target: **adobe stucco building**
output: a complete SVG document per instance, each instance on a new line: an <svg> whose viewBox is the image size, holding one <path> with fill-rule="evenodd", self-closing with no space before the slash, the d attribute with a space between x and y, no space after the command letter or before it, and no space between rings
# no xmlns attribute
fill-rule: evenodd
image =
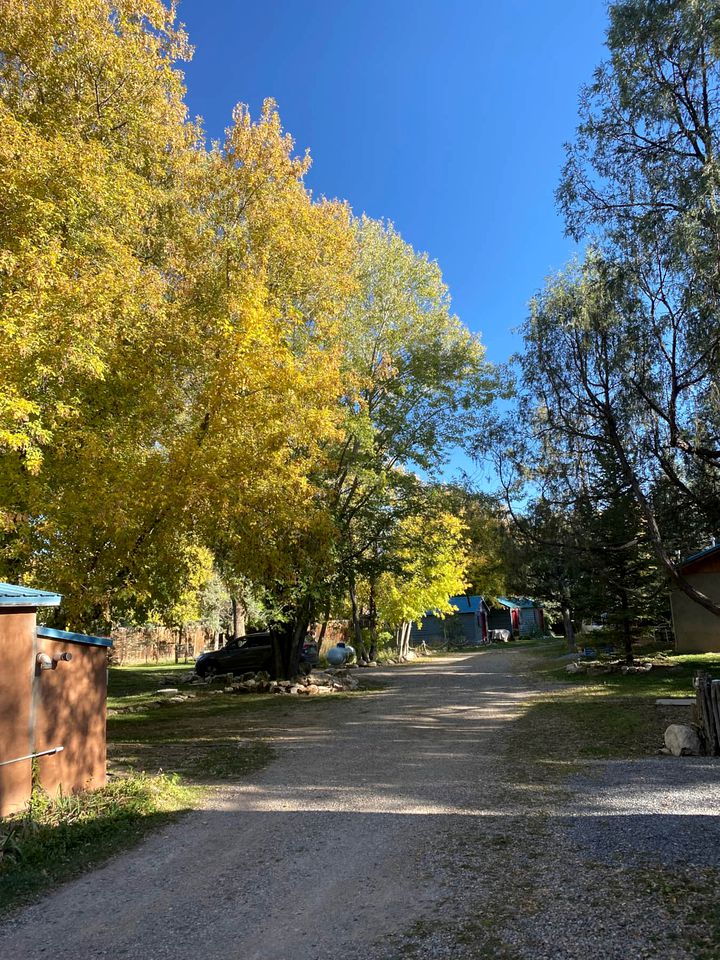
<svg viewBox="0 0 720 960"><path fill-rule="evenodd" d="M34 782L52 796L60 789L66 794L104 786L106 773L106 730L107 651L111 640L37 626L36 617L39 608L58 605L62 598L56 594L0 583L0 817L20 811L28 801Z"/></svg>
<svg viewBox="0 0 720 960"><path fill-rule="evenodd" d="M720 651L720 617L714 615L692 600L684 592L674 588L671 593L671 605L676 651L682 653ZM720 543L691 556L679 567L679 571L688 582L714 601L720 602Z"/></svg>

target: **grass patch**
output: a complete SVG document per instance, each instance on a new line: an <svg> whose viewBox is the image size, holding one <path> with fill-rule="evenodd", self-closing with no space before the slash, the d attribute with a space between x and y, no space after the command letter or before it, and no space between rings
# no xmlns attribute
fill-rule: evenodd
<svg viewBox="0 0 720 960"><path fill-rule="evenodd" d="M646 756L654 754L662 744L664 730L669 722L688 722L692 717L691 710L678 712L674 707L672 716L655 706L656 698L693 696L692 680L697 669L720 675L720 654L660 654L653 648L637 651L637 659L651 659L656 664L650 672L635 674L567 674L566 669L565 648L562 639L532 646L526 669L531 677L541 683L541 691L530 703L526 712L513 723L509 740L509 752L515 757L559 764L558 771L575 761Z"/></svg>
<svg viewBox="0 0 720 960"><path fill-rule="evenodd" d="M119 666L110 666L108 680L108 708L115 709L140 704L153 698L157 691L164 686L177 686L182 676L193 670L194 664L176 664L172 662L162 664ZM171 682L164 682L163 677L173 678Z"/></svg>
<svg viewBox="0 0 720 960"><path fill-rule="evenodd" d="M596 696L591 688L581 687L553 691L539 695L529 706L526 712L512 724L508 750L515 757L534 761L571 764L576 760L621 758L654 754L662 742L664 719L657 710L653 698L645 698Z"/></svg>
<svg viewBox="0 0 720 960"><path fill-rule="evenodd" d="M565 669L566 660L558 662L556 654L547 656L533 665L533 673L540 679L557 682L561 681L575 687L593 689L595 693L611 696L635 696L654 698L679 696L683 697L694 696L693 678L698 669L720 676L720 657L717 653L697 654L678 654L670 653L659 656L652 650L647 653L637 652L636 659L653 661L653 669L646 673L630 674L613 673L605 674L568 674Z"/></svg>
<svg viewBox="0 0 720 960"><path fill-rule="evenodd" d="M36 790L27 812L0 820L0 914L8 913L49 887L77 876L116 853L138 842L146 833L196 806L203 793L197 788L185 785L176 777L139 774L116 780L98 791L53 799Z"/></svg>
<svg viewBox="0 0 720 960"><path fill-rule="evenodd" d="M275 757L276 751L264 741L257 741L248 743L241 740L213 742L204 755L195 757L193 761L195 775L217 779L230 779L244 776L262 769Z"/></svg>
<svg viewBox="0 0 720 960"><path fill-rule="evenodd" d="M276 755L274 748L262 739L249 740L223 733L202 736L197 733L193 736L165 737L155 738L151 736L113 744L111 751L113 769L122 773L135 770L166 772L171 771L175 775L181 775L184 779L198 784L209 785L222 781L236 780L264 768Z"/></svg>

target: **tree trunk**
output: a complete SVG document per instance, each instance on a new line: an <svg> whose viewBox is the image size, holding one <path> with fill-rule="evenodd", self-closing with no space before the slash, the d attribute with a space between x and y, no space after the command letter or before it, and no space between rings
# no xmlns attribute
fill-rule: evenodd
<svg viewBox="0 0 720 960"><path fill-rule="evenodd" d="M409 651L409 643L412 624L407 622L403 622L399 630L399 636L400 638L398 647L399 655L402 659L407 659Z"/></svg>
<svg viewBox="0 0 720 960"><path fill-rule="evenodd" d="M274 674L276 679L284 679L286 675L283 652L282 636L279 631L271 628L270 632L270 636L273 652Z"/></svg>
<svg viewBox="0 0 720 960"><path fill-rule="evenodd" d="M575 633L572 621L570 608L568 603L564 600L562 609L565 638L568 652L575 654L576 650Z"/></svg>
<svg viewBox="0 0 720 960"><path fill-rule="evenodd" d="M312 601L306 597L294 610L294 615L284 622L271 627L270 632L276 676L277 679L290 679L298 675L301 646L307 634L309 625L312 620Z"/></svg>
<svg viewBox="0 0 720 960"><path fill-rule="evenodd" d="M234 596L231 598L232 608L232 624L233 638L236 639L246 634L246 622L247 612L244 602L239 598Z"/></svg>
<svg viewBox="0 0 720 960"><path fill-rule="evenodd" d="M318 654L322 648L328 625L328 619L326 618L322 621L317 641Z"/></svg>
<svg viewBox="0 0 720 960"><path fill-rule="evenodd" d="M378 656L377 633L377 613L375 601L375 581L372 580L370 586L369 611L370 641L370 645L369 660L376 661Z"/></svg>
<svg viewBox="0 0 720 960"><path fill-rule="evenodd" d="M623 636L626 665L632 665L634 661L632 642L632 636L631 623L629 615L629 608L628 595L626 589L621 589L619 592L622 615Z"/></svg>
<svg viewBox="0 0 720 960"><path fill-rule="evenodd" d="M367 660L367 654L364 645L357 602L354 580L351 580L349 586L349 594L351 602L353 633L355 641L355 646L358 660Z"/></svg>
<svg viewBox="0 0 720 960"><path fill-rule="evenodd" d="M329 602L325 609L323 618L321 624L317 642L318 654L321 651L328 625L331 611Z"/></svg>

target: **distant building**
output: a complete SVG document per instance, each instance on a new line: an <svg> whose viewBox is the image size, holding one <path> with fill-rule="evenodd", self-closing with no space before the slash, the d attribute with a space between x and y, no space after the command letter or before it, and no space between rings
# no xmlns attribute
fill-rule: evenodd
<svg viewBox="0 0 720 960"><path fill-rule="evenodd" d="M671 606L676 648L677 652L720 652L720 618L698 604L676 587L671 592ZM708 548L691 556L680 565L679 572L689 583L714 601L720 604L720 544Z"/></svg>
<svg viewBox="0 0 720 960"><path fill-rule="evenodd" d="M413 623L410 640L412 646L424 642L430 645L450 642L455 643L480 644L488 640L488 619L489 607L483 597L475 595L459 595L450 598L450 602L458 612L441 617L429 610L422 619L422 626Z"/></svg>
<svg viewBox="0 0 720 960"><path fill-rule="evenodd" d="M490 630L508 630L513 637L528 636L539 632L545 633L544 612L541 605L535 601L527 598L514 598L498 597L489 612L488 622Z"/></svg>

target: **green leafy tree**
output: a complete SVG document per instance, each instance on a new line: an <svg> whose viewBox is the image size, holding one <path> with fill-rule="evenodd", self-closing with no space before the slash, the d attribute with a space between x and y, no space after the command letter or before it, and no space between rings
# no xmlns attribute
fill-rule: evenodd
<svg viewBox="0 0 720 960"><path fill-rule="evenodd" d="M582 405L586 438L613 452L642 516L656 560L674 584L711 612L720 614L720 607L680 577L674 561L674 535L660 524L654 491L663 487L665 500L672 489L676 512L692 531L699 513L706 533L717 523L718 468L720 464L720 411L716 387L720 357L720 330L716 322L720 290L717 252L720 239L718 141L720 126L720 20L716 3L691 0L625 0L611 4L606 59L581 97L578 133L571 145L558 195L571 235L593 243L596 250L573 275L550 282L536 311L533 346L548 335L547 350L555 351L557 377L548 386L557 426L579 435L570 420Z"/></svg>

